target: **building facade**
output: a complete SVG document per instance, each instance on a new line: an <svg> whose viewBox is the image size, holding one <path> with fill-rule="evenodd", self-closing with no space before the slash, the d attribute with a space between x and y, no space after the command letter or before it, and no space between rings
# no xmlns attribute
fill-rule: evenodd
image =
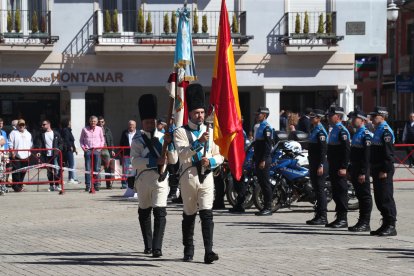
<svg viewBox="0 0 414 276"><path fill-rule="evenodd" d="M77 139L88 115L104 115L117 141L130 118L138 120L137 99L144 93L153 93L159 97L160 117L167 110L168 98L165 86L169 75L172 71L175 40L172 31L172 12L183 5L183 1L139 0L93 0L71 1L49 0L0 0L1 9L0 74L0 89L1 113L6 121L22 117L34 128L38 127L40 120L47 118L56 126L63 118L71 118L74 135ZM276 129L279 125L279 112L282 108L300 112L307 107L326 108L335 103L353 108L354 91L356 87L354 73L356 55L378 55L386 53L386 0L265 0L257 1L237 0L227 2L230 19L234 16L238 28L233 29L233 40L241 108L245 121L245 130L251 128L256 108L263 105L269 106L271 113L269 120ZM199 28L193 38L195 57L199 82L210 91L221 0L216 0L188 1L188 7L197 10ZM146 22L151 15L152 28L142 30L140 10ZM167 20L170 28L164 28Z"/></svg>

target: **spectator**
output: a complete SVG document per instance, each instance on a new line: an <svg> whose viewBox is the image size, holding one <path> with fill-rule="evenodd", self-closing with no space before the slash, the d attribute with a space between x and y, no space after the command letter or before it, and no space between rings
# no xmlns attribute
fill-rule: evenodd
<svg viewBox="0 0 414 276"><path fill-rule="evenodd" d="M61 133L63 142L63 152L62 150L63 157L68 168L69 169L68 173L68 177L69 181L68 184L79 184L79 182L76 178L76 175L74 169L75 169L75 165L74 152L77 156L78 153L74 143L75 139L72 133L71 124L71 120L67 119L62 121L62 129Z"/></svg>
<svg viewBox="0 0 414 276"><path fill-rule="evenodd" d="M0 127L1 135L4 139L5 143L6 142L3 147L3 150L7 150L9 149L7 141L8 141L8 136L6 132L3 128L4 128L4 122L2 118L0 118Z"/></svg>
<svg viewBox="0 0 414 276"><path fill-rule="evenodd" d="M414 112L409 114L409 121L407 121L404 127L403 134L402 142L405 144L414 144ZM413 154L411 154L408 159L410 169L411 168L412 168L414 164L414 158ZM406 147L407 154L410 154L413 149L413 147Z"/></svg>
<svg viewBox="0 0 414 276"><path fill-rule="evenodd" d="M19 119L17 123L18 129L14 130L10 133L9 142L9 149L14 150L18 150L11 153L12 165L13 170L17 170L28 165L29 161L30 152L28 149L31 149L33 145L32 139L32 135L26 129L26 125L25 120ZM25 171L21 171L12 174L12 178L14 183L23 182L25 175ZM23 184L13 184L12 187L15 192L21 192L23 189ZM22 150L26 149L28 150Z"/></svg>
<svg viewBox="0 0 414 276"><path fill-rule="evenodd" d="M311 130L311 129L310 117L309 116L312 111L312 109L311 108L307 108L306 107L305 112L300 118L297 125L297 130L300 131L310 134Z"/></svg>
<svg viewBox="0 0 414 276"><path fill-rule="evenodd" d="M105 174L106 182L106 188L108 189L112 189L112 182L108 179L112 178L110 174L111 173L110 162L111 157L115 157L115 153L113 149L103 149L101 153L101 156L106 175ZM113 140L113 136L111 130L107 127L105 125L105 121L104 117L100 116L98 118L98 126L102 127L105 141L105 147L113 147L114 145Z"/></svg>
<svg viewBox="0 0 414 276"><path fill-rule="evenodd" d="M99 172L101 163L100 159L101 151L100 149L92 150L95 148L101 148L104 146L105 142L102 128L98 126L97 127L98 119L96 116L90 116L89 121L89 125L82 129L80 140L80 145L84 152L85 164L85 191L90 191L91 179L92 159L93 157L93 172ZM94 184L94 189L98 192L100 187L99 178L99 174L96 175L97 180Z"/></svg>
<svg viewBox="0 0 414 276"><path fill-rule="evenodd" d="M298 113L290 113L290 114L288 118L288 126L287 131L289 132L296 131L296 128L298 124L299 118L299 117Z"/></svg>
<svg viewBox="0 0 414 276"><path fill-rule="evenodd" d="M128 122L128 129L124 130L121 136L120 142L120 146L129 147L131 146L132 140L136 133L136 123L133 119ZM125 149L123 152L122 159L121 157L121 162L123 166L123 170L124 174L126 174L130 175L132 173L129 171L130 165L130 149ZM129 176L128 178L127 176L127 181L123 180L122 182L121 189L126 189L128 186L131 190L132 189L134 188L134 182L135 176Z"/></svg>
<svg viewBox="0 0 414 276"><path fill-rule="evenodd" d="M288 118L291 113L290 111L281 110L280 115L280 130L283 131L287 131L288 123Z"/></svg>
<svg viewBox="0 0 414 276"><path fill-rule="evenodd" d="M41 126L42 131L35 137L34 148L41 149L56 149L63 150L63 144L61 136L58 131L52 130L50 120L43 120ZM36 155L40 158L41 162L57 166L59 165L59 151L55 150L48 150L46 151L39 151ZM47 177L50 182L50 186L49 191L61 190L57 181L59 181L60 177L60 170L56 168L47 167Z"/></svg>

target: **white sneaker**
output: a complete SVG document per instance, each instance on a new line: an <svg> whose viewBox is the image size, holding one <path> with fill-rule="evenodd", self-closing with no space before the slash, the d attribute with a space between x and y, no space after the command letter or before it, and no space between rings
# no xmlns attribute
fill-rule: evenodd
<svg viewBox="0 0 414 276"><path fill-rule="evenodd" d="M129 198L133 198L135 194L135 191L132 189L128 187L125 192L123 196L124 197Z"/></svg>
<svg viewBox="0 0 414 276"><path fill-rule="evenodd" d="M61 191L61 190L60 186L56 185L54 188L54 191Z"/></svg>
<svg viewBox="0 0 414 276"><path fill-rule="evenodd" d="M76 180L72 179L71 179L65 184L72 184L76 185L80 183Z"/></svg>

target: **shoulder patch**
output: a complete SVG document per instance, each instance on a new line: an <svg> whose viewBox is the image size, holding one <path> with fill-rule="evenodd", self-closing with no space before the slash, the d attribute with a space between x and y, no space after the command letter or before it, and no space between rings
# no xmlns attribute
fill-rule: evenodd
<svg viewBox="0 0 414 276"><path fill-rule="evenodd" d="M344 127L341 125L337 127L340 129L342 129Z"/></svg>
<svg viewBox="0 0 414 276"><path fill-rule="evenodd" d="M348 137L348 136L349 135L346 134L342 135L342 137L343 141L347 141Z"/></svg>
<svg viewBox="0 0 414 276"><path fill-rule="evenodd" d="M370 134L370 131L369 130L365 130L365 134Z"/></svg>
<svg viewBox="0 0 414 276"><path fill-rule="evenodd" d="M371 140L366 140L365 144L367 145L365 146L371 146Z"/></svg>
<svg viewBox="0 0 414 276"><path fill-rule="evenodd" d="M385 136L384 139L384 141L388 143L391 142L392 137L390 136Z"/></svg>
<svg viewBox="0 0 414 276"><path fill-rule="evenodd" d="M326 136L324 135L320 135L319 138L319 140L323 142L326 141Z"/></svg>

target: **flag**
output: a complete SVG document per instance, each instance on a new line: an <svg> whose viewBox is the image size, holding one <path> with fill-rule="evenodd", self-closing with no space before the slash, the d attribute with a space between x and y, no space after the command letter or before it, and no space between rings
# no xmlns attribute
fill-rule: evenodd
<svg viewBox="0 0 414 276"><path fill-rule="evenodd" d="M190 82L186 81L182 81L179 85L178 83L178 88L177 93L175 90L177 78L177 73L171 73L168 80L167 87L170 93L170 97L175 98L173 113L175 118L175 126L180 127L188 123L188 110L186 104L185 91Z"/></svg>
<svg viewBox="0 0 414 276"><path fill-rule="evenodd" d="M210 97L210 102L214 107L215 111L214 120L214 141L220 148L220 152L229 162L230 169L234 177L239 181L242 175L243 163L245 158L244 143L244 139L238 93L235 66L228 15L225 0L222 0L218 37L216 48L215 66L214 67L212 83L212 89Z"/></svg>

